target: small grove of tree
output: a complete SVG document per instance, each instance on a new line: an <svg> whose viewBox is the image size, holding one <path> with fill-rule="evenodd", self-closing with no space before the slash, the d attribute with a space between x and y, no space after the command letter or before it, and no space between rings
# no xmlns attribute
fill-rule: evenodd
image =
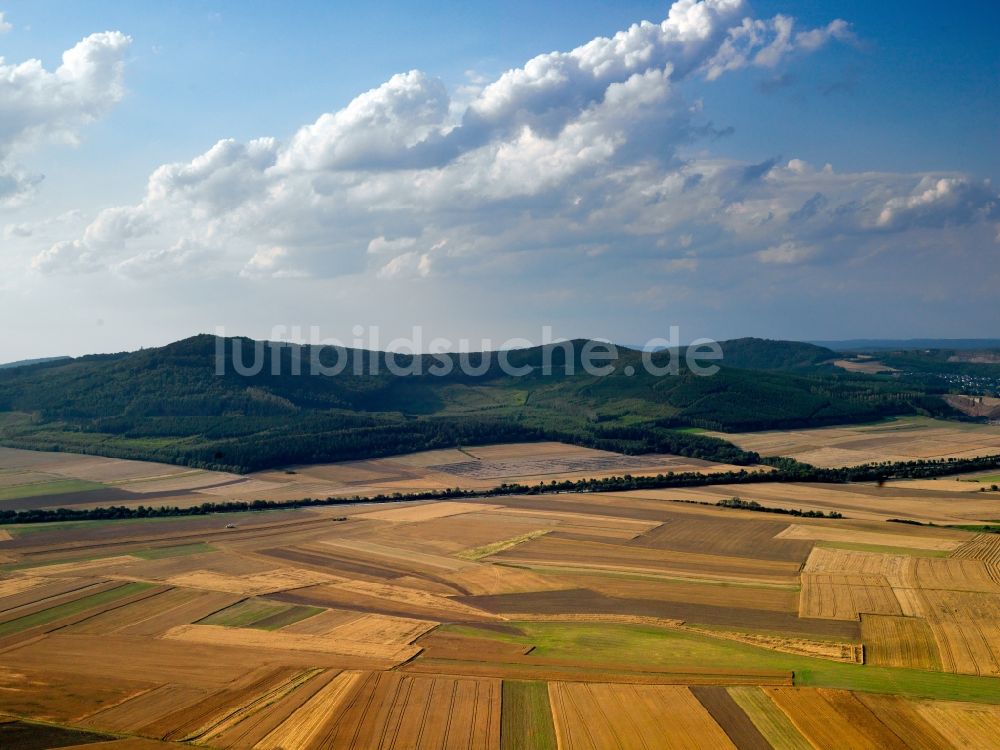
<svg viewBox="0 0 1000 750"><path fill-rule="evenodd" d="M717 502L717 506L761 512L812 518L829 518L833 519L844 518L841 513L834 511L827 513L816 510L803 511L799 509L790 509L778 507L765 506L753 500L745 500L736 496L731 498L724 499Z"/></svg>

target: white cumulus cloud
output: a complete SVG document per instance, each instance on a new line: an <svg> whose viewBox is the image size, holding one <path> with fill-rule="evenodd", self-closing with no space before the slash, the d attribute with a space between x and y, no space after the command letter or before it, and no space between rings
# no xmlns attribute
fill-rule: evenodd
<svg viewBox="0 0 1000 750"><path fill-rule="evenodd" d="M117 30L90 35L62 54L62 63L53 71L46 70L40 60L33 59L13 64L0 56L0 202L23 200L43 178L18 163L23 153L40 144L53 141L76 144L82 127L104 115L124 96L123 74L124 56L131 39ZM0 32L11 29L0 12Z"/></svg>
<svg viewBox="0 0 1000 750"><path fill-rule="evenodd" d="M117 30L90 35L62 54L62 64L55 71L47 71L37 58L14 64L0 57L0 148L6 151L29 142L46 139L54 139L76 142L78 128L103 115L124 96L123 74L124 56L131 39Z"/></svg>
<svg viewBox="0 0 1000 750"><path fill-rule="evenodd" d="M979 218L988 218L997 214L1000 206L1000 197L988 181L978 181L965 177L936 177L928 176L918 182L911 194L892 198L887 201L878 216L877 223L880 228L901 228L911 226L946 226L952 224L964 224Z"/></svg>
<svg viewBox="0 0 1000 750"><path fill-rule="evenodd" d="M833 262L839 255L818 250L831 240L862 248L864 237L934 225L964 226L995 218L995 194L987 185L962 176L848 173L763 153L755 164L714 157L704 137L716 133L700 105L683 92L744 68L781 66L832 43L854 43L849 25L839 19L817 28L801 28L792 17L753 18L741 0L678 0L660 23L640 22L609 37L599 37L568 51L542 54L495 78L451 94L440 80L419 70L402 73L293 132L287 140L266 137L244 142L223 138L192 159L159 166L133 204L104 209L81 234L37 251L36 270L82 271L101 266L121 275L182 273L195 263L200 273L249 278L331 277L363 273L376 280L419 278L479 269L488 274L547 259L556 270L579 260L621 266L622 259L649 258L660 270L688 272L708 267L715 257L743 257L748 265ZM121 93L109 39L103 39L105 54L68 54L67 71L107 83L112 99ZM699 247L698 259L664 257L664 237Z"/></svg>

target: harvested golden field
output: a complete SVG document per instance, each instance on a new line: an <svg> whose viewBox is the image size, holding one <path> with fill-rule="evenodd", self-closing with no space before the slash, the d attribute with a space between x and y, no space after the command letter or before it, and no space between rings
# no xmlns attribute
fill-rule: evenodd
<svg viewBox="0 0 1000 750"><path fill-rule="evenodd" d="M317 635L324 635L341 626L345 625L365 616L365 613L349 610L326 609L313 616L285 626L281 628L282 632L289 633L299 633Z"/></svg>
<svg viewBox="0 0 1000 750"><path fill-rule="evenodd" d="M861 630L864 647L865 663L882 666L922 669L941 669L941 662L932 631L924 619L914 617L866 613L861 615Z"/></svg>
<svg viewBox="0 0 1000 750"><path fill-rule="evenodd" d="M853 522L866 521L882 524L890 518L907 519L940 525L966 524L995 515L996 501L989 493L952 491L952 485L968 486L968 484L942 480L935 482L916 481L903 483L889 483L881 487L874 484L839 484L767 483L719 485L681 489L642 490L640 496L668 501L690 501L714 503L737 496L745 500L752 500L767 507L841 513ZM960 539L964 534L950 529L911 526L908 535L943 539ZM808 524L804 519L796 519L796 523Z"/></svg>
<svg viewBox="0 0 1000 750"><path fill-rule="evenodd" d="M797 688L764 688L767 695L784 711L795 726L810 743L821 750L838 750L842 748L894 748L905 750L906 746L899 737L878 720L876 716L850 693L842 691L808 690Z"/></svg>
<svg viewBox="0 0 1000 750"><path fill-rule="evenodd" d="M47 583L46 578L40 577L23 575L4 579L0 579L0 604L4 598L30 589Z"/></svg>
<svg viewBox="0 0 1000 750"><path fill-rule="evenodd" d="M810 556L803 573L802 603L805 611L828 613L835 610L844 616L854 604L846 605L848 593L835 600L840 591L830 581L882 579L889 585L878 590L893 593L899 609L870 607L861 610L863 638L865 633L864 614L903 615L907 617L875 619L867 626L875 647L875 662L899 667L910 660L949 672L990 676L1000 676L1000 590L989 566L980 560L965 558L929 558L816 548ZM933 638L934 648L927 640L928 631ZM824 582L819 589L815 582Z"/></svg>
<svg viewBox="0 0 1000 750"><path fill-rule="evenodd" d="M812 617L851 620L859 619L861 613L897 615L901 613L900 605L886 578L878 575L841 573L803 573L799 612L800 617Z"/></svg>
<svg viewBox="0 0 1000 750"><path fill-rule="evenodd" d="M200 738L198 743L220 748L252 748L278 729L284 726L288 731L294 731L294 727L308 720L307 714L299 715L295 724L289 719L318 694L328 688L331 682L340 682L342 692L344 682L350 683L350 672L333 669L310 669L300 672L276 691L260 695L242 703L219 723ZM326 692L327 701L337 692L335 687Z"/></svg>
<svg viewBox="0 0 1000 750"><path fill-rule="evenodd" d="M796 612L798 607L798 592L791 588L769 586L741 585L722 585L715 581L664 577L624 577L591 573L571 575L567 573L559 576L549 575L549 580L565 582L563 588L570 584L576 588L584 588L611 596L625 597L630 599L724 606L739 609L753 609L780 612Z"/></svg>
<svg viewBox="0 0 1000 750"><path fill-rule="evenodd" d="M570 588L572 585L555 577L543 576L529 571L507 566L486 563L464 568L459 572L449 575L448 580L466 593L475 595L484 594L501 594Z"/></svg>
<svg viewBox="0 0 1000 750"><path fill-rule="evenodd" d="M444 489L449 487L488 488L505 481L533 483L543 480L649 473L693 471L716 472L733 468L727 465L668 455L629 456L559 443L541 442L426 451L409 455L331 464L293 467L294 475L271 471L250 475L253 479L283 485L283 489L271 490L272 497L283 497L285 491L300 485L309 496L342 496Z"/></svg>
<svg viewBox="0 0 1000 750"><path fill-rule="evenodd" d="M1000 739L997 735L997 728L1000 724L1000 711L997 707L955 702L934 701L917 703L916 711L942 735L947 738L957 747L970 748L993 748L1000 744Z"/></svg>
<svg viewBox="0 0 1000 750"><path fill-rule="evenodd" d="M992 709L947 709L946 698L974 707L1000 701L1000 595L993 537L949 528L886 523L886 517L949 518L990 511L979 494L852 485L763 484L613 493L507 496L472 500L353 506L140 521L5 527L0 582L0 713L124 736L122 742L226 749L340 747L511 747L500 727L550 726L561 747L773 747L933 747L941 721L965 721L969 738ZM548 444L476 448L251 477L247 482L353 488L465 476L456 464L481 461L480 471L534 471L551 457L553 472L609 457ZM158 473L127 466L113 488L144 485L147 501L161 491L210 491L211 472ZM713 506L734 494L782 507L839 508L844 519L796 518ZM87 457L52 459L110 485ZM16 470L49 482L49 466ZM224 493L245 481L225 479Z"/></svg>
<svg viewBox="0 0 1000 750"><path fill-rule="evenodd" d="M872 462L991 455L1000 453L1000 426L950 422L917 417L905 417L872 424L844 427L829 427L790 431L732 434L717 434L745 449L768 455L788 456L819 467L853 466Z"/></svg>
<svg viewBox="0 0 1000 750"><path fill-rule="evenodd" d="M499 518L508 523L522 523L528 526L543 527L569 535L626 540L633 539L660 526L657 522L588 513L560 511L556 510L550 511L534 509L518 509L500 508L494 518Z"/></svg>
<svg viewBox="0 0 1000 750"><path fill-rule="evenodd" d="M855 693L855 697L871 710L875 715L909 747L919 750L950 750L957 746L946 737L954 737L948 733L943 734L919 712L919 702L902 698L898 696Z"/></svg>
<svg viewBox="0 0 1000 750"><path fill-rule="evenodd" d="M83 723L89 727L165 740L202 740L220 732L251 715L264 706L280 700L315 676L319 670L265 666L220 689L190 689L167 685L143 692L107 709L88 716Z"/></svg>
<svg viewBox="0 0 1000 750"><path fill-rule="evenodd" d="M749 686L728 687L728 693L747 716L767 742L775 750L813 750L813 746L801 733L791 721L786 713L779 708L761 688Z"/></svg>
<svg viewBox="0 0 1000 750"><path fill-rule="evenodd" d="M683 749L703 747L736 749L733 743L718 724L686 687L675 686L605 685L581 683L552 682L548 685L558 746L570 750L598 750L609 747L646 747Z"/></svg>
<svg viewBox="0 0 1000 750"><path fill-rule="evenodd" d="M691 471L710 473L729 470L732 466L669 455L631 456L552 442L477 447L472 450L447 449L402 456L330 464L293 467L286 471L271 470L242 475L145 462L62 453L52 454L6 448L0 454L0 488L53 483L51 490L28 491L22 499L16 492L11 500L0 500L4 508L34 508L160 505L193 506L212 498L238 500L288 500L306 497L348 497L447 489L451 487L487 489L506 481L533 483L543 480Z"/></svg>
<svg viewBox="0 0 1000 750"><path fill-rule="evenodd" d="M395 645L399 646L412 644L419 637L436 627L437 623L428 621L365 613L350 621L326 631L326 635L334 639L364 643Z"/></svg>
<svg viewBox="0 0 1000 750"><path fill-rule="evenodd" d="M719 555L659 550L600 542L560 539L548 535L525 543L495 556L495 560L513 564L544 567L575 568L579 570L685 575L712 579L737 578L748 582L775 583L788 583L794 580L799 567L796 563L752 559Z"/></svg>
<svg viewBox="0 0 1000 750"><path fill-rule="evenodd" d="M388 672L378 673L345 672L337 677L293 714L279 727L253 747L262 750L278 750L291 747L398 748L497 748L499 744L500 685L498 680L489 680L414 676Z"/></svg>
<svg viewBox="0 0 1000 750"><path fill-rule="evenodd" d="M920 591L921 613L926 619L935 637L941 657L942 666L945 671L990 676L1000 676L1000 596L975 592L936 590Z"/></svg>
<svg viewBox="0 0 1000 750"><path fill-rule="evenodd" d="M957 558L980 560L990 564L995 572L1000 564L1000 534L980 534L974 538L969 540L952 551L952 557Z"/></svg>
<svg viewBox="0 0 1000 750"><path fill-rule="evenodd" d="M584 458L594 456L610 455L603 451L596 451L588 448L556 442L539 442L527 444L505 444L472 446L461 451L464 456L486 461L498 461L523 459L530 460L545 458L563 458L567 457ZM455 456L453 460L461 460L463 456Z"/></svg>
<svg viewBox="0 0 1000 750"><path fill-rule="evenodd" d="M195 572L174 576L166 580L173 585L186 587L248 595L258 595L299 588L340 580L336 577L304 569L282 568L266 572L243 576L234 576L211 572Z"/></svg>
<svg viewBox="0 0 1000 750"><path fill-rule="evenodd" d="M186 625L172 628L163 635L165 639L209 645L234 646L255 651L262 649L281 651L312 652L350 656L355 656L388 662L401 662L413 657L420 650L402 645L354 640L331 633L319 635L262 631L254 629L207 625Z"/></svg>
<svg viewBox="0 0 1000 750"><path fill-rule="evenodd" d="M876 546L901 547L926 550L951 551L963 544L959 539L945 539L923 535L916 535L867 530L842 526L836 527L817 524L792 524L786 529L777 534L775 538L786 539L844 542L852 544Z"/></svg>
<svg viewBox="0 0 1000 750"><path fill-rule="evenodd" d="M62 564L49 564L32 568L32 573L39 576L66 577L77 577L83 574L100 574L109 576L118 573L126 572L135 563L141 562L141 558L125 555Z"/></svg>
<svg viewBox="0 0 1000 750"><path fill-rule="evenodd" d="M397 523L413 523L467 513L494 509L500 506L487 506L477 503L470 503L444 501L412 505L408 504L398 507L394 507L363 513L364 518L368 519L389 521Z"/></svg>
<svg viewBox="0 0 1000 750"><path fill-rule="evenodd" d="M359 557L383 558L404 563L414 567L435 569L445 572L457 572L469 567L469 562L444 555L430 554L363 540L328 540L320 543L337 550L354 553Z"/></svg>
<svg viewBox="0 0 1000 750"><path fill-rule="evenodd" d="M199 488L192 491L202 495L208 495L226 499L251 499L271 497L274 491L284 489L284 484L256 479L240 478L230 482L222 482Z"/></svg>
<svg viewBox="0 0 1000 750"><path fill-rule="evenodd" d="M810 555L804 567L804 573L848 573L866 575L884 576L892 586L908 587L912 582L912 571L914 559L906 556L842 549L833 549L822 547L815 547Z"/></svg>
<svg viewBox="0 0 1000 750"><path fill-rule="evenodd" d="M1000 594L1000 584L995 580L992 567L980 560L953 557L932 559L928 558L916 559L911 564L913 578L919 588L932 589L970 591L994 594Z"/></svg>
<svg viewBox="0 0 1000 750"><path fill-rule="evenodd" d="M319 746L325 726L329 723L330 715L336 712L343 701L354 691L364 675L357 671L345 671L336 676L314 695L288 719L253 746L261 750L278 750L291 747L308 747Z"/></svg>
<svg viewBox="0 0 1000 750"><path fill-rule="evenodd" d="M482 612L451 598L405 587L388 584L372 583L360 581L348 581L343 583L336 584L332 587L347 592L415 607L444 613L447 619L460 619L464 616L482 616Z"/></svg>

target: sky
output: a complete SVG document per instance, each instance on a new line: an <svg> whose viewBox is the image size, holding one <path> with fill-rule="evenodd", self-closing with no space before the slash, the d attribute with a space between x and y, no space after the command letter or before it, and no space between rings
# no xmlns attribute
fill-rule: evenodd
<svg viewBox="0 0 1000 750"><path fill-rule="evenodd" d="M306 340L313 336L383 346L397 338L467 340L473 350L509 340L586 336L639 344L678 327L681 340L754 336L795 339L996 337L1000 307L1000 4L989 3L765 1L432 3L68 2L0 0L0 360L154 347L201 332Z"/></svg>

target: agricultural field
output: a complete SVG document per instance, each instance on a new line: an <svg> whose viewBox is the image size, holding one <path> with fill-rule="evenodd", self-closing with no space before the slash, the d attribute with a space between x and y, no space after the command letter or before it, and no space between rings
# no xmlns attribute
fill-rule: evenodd
<svg viewBox="0 0 1000 750"><path fill-rule="evenodd" d="M978 485L947 478L936 480L921 480L889 482L882 486L869 483L832 484L816 483L760 483L736 485L715 485L683 489L660 489L639 491L644 497L667 500L716 503L736 496L769 507L828 513L837 512L851 519L850 528L892 536L873 541L869 536L868 546L907 547L914 537L924 537L937 540L965 540L968 536L944 527L975 524L1000 517L1000 494L978 491ZM905 532L886 528L885 521L899 519L935 524L938 528L912 526ZM828 539L823 544L859 543Z"/></svg>
<svg viewBox="0 0 1000 750"><path fill-rule="evenodd" d="M448 488L489 489L505 481L526 483L619 475L695 471L710 473L734 469L729 465L669 455L631 456L552 442L437 450L394 457L305 466L241 475L146 462L62 453L45 453L0 447L0 509L20 510L63 507L84 508L112 505L190 507L206 502L265 499L278 501L314 497L347 497L443 490Z"/></svg>
<svg viewBox="0 0 1000 750"><path fill-rule="evenodd" d="M709 433L728 440L745 449L769 456L786 456L820 467L854 466L871 462L948 458L966 458L1000 453L1000 425L952 422L919 417L902 417L872 424L818 428L787 431L772 431L748 433Z"/></svg>
<svg viewBox="0 0 1000 750"><path fill-rule="evenodd" d="M498 497L99 522L0 526L0 747L78 747L259 749L300 748L774 748L1000 748L1000 536L955 528L1000 517L981 495L906 486L759 484L737 487ZM585 471L612 459L579 449L545 443L530 454L521 446L490 446L393 458L399 476L446 474L451 484L470 475L439 468L479 459L509 471ZM204 483L206 475L128 461L115 478L106 459L14 452L22 466L5 468L5 482L17 471L37 482L91 481L124 492L132 485ZM249 481L381 487L388 459L337 466L303 467ZM837 509L844 518L805 518L715 506L735 494L776 508ZM889 523L888 518L906 518L929 525Z"/></svg>

